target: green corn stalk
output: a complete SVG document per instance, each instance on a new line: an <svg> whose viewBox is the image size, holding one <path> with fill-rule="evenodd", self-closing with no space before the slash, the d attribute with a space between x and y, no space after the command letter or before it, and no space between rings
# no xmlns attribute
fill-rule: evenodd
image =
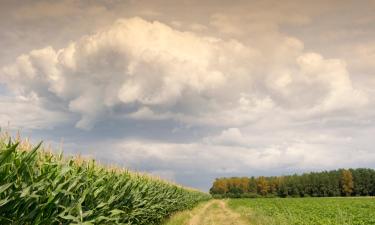
<svg viewBox="0 0 375 225"><path fill-rule="evenodd" d="M30 150L20 148L19 144L0 139L0 224L34 224L47 225L54 224L58 225L73 224L103 224L150 225L159 224L166 218L175 212L191 208L200 202L211 198L208 194L178 186L161 180L129 172L106 168L91 161L79 161L73 158L67 159L61 156L47 153L42 150L40 144Z"/></svg>

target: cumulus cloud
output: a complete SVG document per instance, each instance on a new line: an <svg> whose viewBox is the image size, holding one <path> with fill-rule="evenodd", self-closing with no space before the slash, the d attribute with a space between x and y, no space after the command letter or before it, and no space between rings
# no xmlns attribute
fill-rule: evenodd
<svg viewBox="0 0 375 225"><path fill-rule="evenodd" d="M117 114L125 114L128 118L141 119L171 119L185 123L214 125L219 121L225 126L238 126L254 121L271 112L280 109L286 112L302 108L307 114L324 113L339 109L349 109L366 104L366 95L353 87L344 62L338 59L325 59L317 53L304 52L302 42L292 37L279 35L274 50L264 55L261 48L232 39L227 40L216 37L200 35L195 33L177 30L158 21L150 22L138 17L119 20L111 26L93 35L85 36L63 48L56 50L51 47L35 50L18 57L15 63L1 68L1 79L20 97L34 92L38 97L52 101L56 98L64 102L66 109L82 116L75 126L88 130L98 121ZM124 109L118 112L117 107Z"/></svg>

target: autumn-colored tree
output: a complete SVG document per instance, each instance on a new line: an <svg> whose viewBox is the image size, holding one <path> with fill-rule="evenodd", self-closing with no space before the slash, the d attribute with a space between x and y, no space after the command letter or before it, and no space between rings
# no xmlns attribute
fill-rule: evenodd
<svg viewBox="0 0 375 225"><path fill-rule="evenodd" d="M269 190L269 185L267 179L265 177L261 176L262 177L258 177L257 182L258 193L264 196L267 195L267 194Z"/></svg>
<svg viewBox="0 0 375 225"><path fill-rule="evenodd" d="M354 187L353 183L353 179L352 174L350 170L346 170L344 168L341 172L341 183L342 193L347 196L351 195L351 194L353 191L353 187Z"/></svg>
<svg viewBox="0 0 375 225"><path fill-rule="evenodd" d="M248 190L249 178L245 177L242 177L241 179L240 177L239 186L243 193L248 193Z"/></svg>
<svg viewBox="0 0 375 225"><path fill-rule="evenodd" d="M226 179L216 179L213 184L213 186L210 191L211 193L220 194L224 194L228 192L228 188L227 184Z"/></svg>

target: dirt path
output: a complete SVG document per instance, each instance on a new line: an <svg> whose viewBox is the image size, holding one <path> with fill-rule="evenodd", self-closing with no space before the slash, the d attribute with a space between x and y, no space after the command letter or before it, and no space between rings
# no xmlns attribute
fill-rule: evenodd
<svg viewBox="0 0 375 225"><path fill-rule="evenodd" d="M188 225L200 225L200 222L204 216L204 215L206 212L208 208L212 206L213 203L214 205L214 201L211 201L207 203L197 214L193 215L193 216L189 221Z"/></svg>
<svg viewBox="0 0 375 225"><path fill-rule="evenodd" d="M247 225L250 223L245 222L241 217L240 215L236 213L231 210L226 206L226 202L222 200L213 200L209 202L202 208L202 209L189 220L188 225Z"/></svg>

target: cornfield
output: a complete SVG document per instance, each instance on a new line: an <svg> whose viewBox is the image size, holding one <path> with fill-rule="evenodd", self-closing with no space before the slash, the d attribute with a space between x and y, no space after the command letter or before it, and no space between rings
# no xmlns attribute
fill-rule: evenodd
<svg viewBox="0 0 375 225"><path fill-rule="evenodd" d="M159 224L167 217L177 211L192 208L199 202L210 199L209 195L198 191L184 188L162 180L134 173L124 170L106 168L92 161L78 160L71 158L65 158L61 155L53 154L40 150L40 145L33 148L21 146L23 144L2 139L0 143L0 224L18 224L22 225L31 224L54 224L58 225L67 224L135 224L146 225Z"/></svg>

